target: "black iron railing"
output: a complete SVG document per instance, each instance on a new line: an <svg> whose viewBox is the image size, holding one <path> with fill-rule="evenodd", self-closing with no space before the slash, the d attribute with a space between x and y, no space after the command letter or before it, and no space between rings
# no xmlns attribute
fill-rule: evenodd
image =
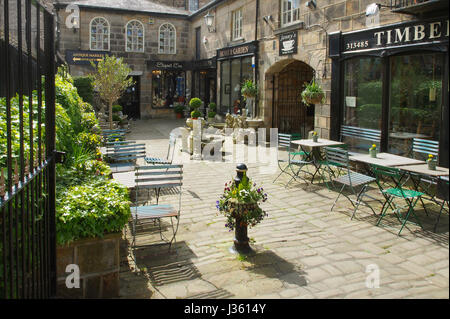
<svg viewBox="0 0 450 319"><path fill-rule="evenodd" d="M54 296L56 291L55 185L55 163L54 159L55 139L55 61L54 38L55 23L53 14L49 12L36 1L30 0L0 0L0 167L0 298L10 299L17 298L48 298Z"/></svg>

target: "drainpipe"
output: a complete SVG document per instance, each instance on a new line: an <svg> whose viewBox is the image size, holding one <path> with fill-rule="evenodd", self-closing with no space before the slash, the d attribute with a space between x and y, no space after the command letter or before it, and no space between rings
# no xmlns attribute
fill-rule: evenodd
<svg viewBox="0 0 450 319"><path fill-rule="evenodd" d="M258 39L258 28L259 14L260 0L256 0L256 4L255 25L255 39L253 40L257 41ZM258 80L258 70L259 50L259 45L258 45L256 53L254 57L255 61L255 66L254 70L255 74L254 79L255 79L255 83L259 83ZM255 118L257 117L257 108L259 99L258 98L258 94L255 98L254 104L254 109L252 113L252 117Z"/></svg>

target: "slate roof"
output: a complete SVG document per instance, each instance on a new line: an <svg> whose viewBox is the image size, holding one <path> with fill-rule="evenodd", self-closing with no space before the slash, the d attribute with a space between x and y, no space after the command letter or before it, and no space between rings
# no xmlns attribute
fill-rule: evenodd
<svg viewBox="0 0 450 319"><path fill-rule="evenodd" d="M151 13L176 15L189 16L189 11L183 10L185 9L176 8L152 2L148 0L90 0L68 1L59 1L59 7L70 4L80 5L78 6L88 8L107 9L111 9L127 11L133 11Z"/></svg>

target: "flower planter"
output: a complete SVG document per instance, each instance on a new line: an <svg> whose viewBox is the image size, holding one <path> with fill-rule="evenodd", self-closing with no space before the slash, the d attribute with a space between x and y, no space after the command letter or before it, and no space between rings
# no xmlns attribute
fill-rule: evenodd
<svg viewBox="0 0 450 319"><path fill-rule="evenodd" d="M427 161L428 167L428 169L431 170L436 170L437 162L433 160L430 161L430 160Z"/></svg>
<svg viewBox="0 0 450 319"><path fill-rule="evenodd" d="M369 154L371 158L376 158L377 156L376 157L377 153L377 150L375 149L369 149Z"/></svg>
<svg viewBox="0 0 450 319"><path fill-rule="evenodd" d="M248 231L248 225L243 221L242 216L248 213L248 211L255 209L259 207L257 203L239 203L235 201L229 201L229 207L230 211L235 219L235 235L233 245L230 249L233 253L247 254L253 251L249 244Z"/></svg>
<svg viewBox="0 0 450 319"><path fill-rule="evenodd" d="M313 142L316 142L317 144L318 140L318 136L317 135L313 135L312 138Z"/></svg>
<svg viewBox="0 0 450 319"><path fill-rule="evenodd" d="M57 247L57 298L114 298L119 296L120 244L122 233L107 234L102 238L91 238L78 240L67 245ZM66 273L66 267L69 265L77 265L80 271L79 278L80 284L79 288L68 288L65 281L74 282L67 276L73 276L72 272Z"/></svg>
<svg viewBox="0 0 450 319"><path fill-rule="evenodd" d="M310 97L305 97L305 101L306 100L308 104L318 104L322 102L324 95L322 94L317 94L319 95L308 96Z"/></svg>

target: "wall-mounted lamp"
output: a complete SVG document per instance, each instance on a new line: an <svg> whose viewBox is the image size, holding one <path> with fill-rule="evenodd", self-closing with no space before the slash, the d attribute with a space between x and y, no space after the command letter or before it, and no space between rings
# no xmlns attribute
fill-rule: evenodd
<svg viewBox="0 0 450 319"><path fill-rule="evenodd" d="M206 16L204 16L206 26L207 26L209 32L211 33L215 32L214 23L214 15L209 12L208 12Z"/></svg>
<svg viewBox="0 0 450 319"><path fill-rule="evenodd" d="M373 4L369 4L366 8L366 16L368 16L377 15L379 12L381 7L388 8L392 9L392 7L390 6L377 3L371 3Z"/></svg>
<svg viewBox="0 0 450 319"><path fill-rule="evenodd" d="M305 3L306 7L308 7L312 9L315 9L317 7L316 0L310 0Z"/></svg>

